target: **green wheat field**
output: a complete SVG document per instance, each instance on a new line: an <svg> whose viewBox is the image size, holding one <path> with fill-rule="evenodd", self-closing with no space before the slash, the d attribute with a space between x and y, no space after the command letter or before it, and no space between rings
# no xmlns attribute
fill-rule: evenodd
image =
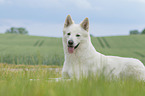
<svg viewBox="0 0 145 96"><path fill-rule="evenodd" d="M62 42L62 38L45 37L33 36L18 35L6 34L0 34L0 96L145 96L145 82L141 81L134 80L133 78L127 78L123 80L117 79L113 80L109 80L103 76L91 76L87 78L83 78L80 80L61 80L57 82L49 79L50 78L57 78L61 77L61 69L63 65L64 57ZM99 37L91 37L93 44L97 51L103 54L107 55L111 55L136 58L140 60L145 64L145 35L132 35L130 36L121 36Z"/></svg>

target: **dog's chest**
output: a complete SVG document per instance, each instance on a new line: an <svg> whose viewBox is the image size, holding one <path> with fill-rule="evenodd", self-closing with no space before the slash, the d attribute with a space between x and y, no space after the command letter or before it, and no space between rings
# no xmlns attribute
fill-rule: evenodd
<svg viewBox="0 0 145 96"><path fill-rule="evenodd" d="M71 76L76 75L74 76L79 77L81 74L81 76L84 75L86 76L87 75L90 73L96 73L98 69L99 71L100 69L100 65L97 61L96 58L92 59L94 58L83 59L79 58L71 59L73 58L66 60L67 61L66 64L69 76Z"/></svg>

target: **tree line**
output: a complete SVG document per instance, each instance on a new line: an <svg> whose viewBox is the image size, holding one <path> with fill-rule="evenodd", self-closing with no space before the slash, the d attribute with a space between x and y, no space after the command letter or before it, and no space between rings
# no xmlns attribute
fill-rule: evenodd
<svg viewBox="0 0 145 96"><path fill-rule="evenodd" d="M6 32L4 33L9 34L19 34L28 35L28 32L25 28L21 27L18 28L14 27L9 28L11 29L6 30Z"/></svg>
<svg viewBox="0 0 145 96"><path fill-rule="evenodd" d="M28 35L28 32L25 28L21 27L18 28L14 27L9 28L11 29L6 30L6 32L4 33L8 34L6 33L11 34L19 34ZM140 32L137 30L132 30L130 31L130 35L134 35L145 34L145 29L144 29ZM92 33L91 36L93 36Z"/></svg>
<svg viewBox="0 0 145 96"><path fill-rule="evenodd" d="M145 34L145 29L144 29L140 32L137 30L132 30L130 31L130 35L134 35Z"/></svg>

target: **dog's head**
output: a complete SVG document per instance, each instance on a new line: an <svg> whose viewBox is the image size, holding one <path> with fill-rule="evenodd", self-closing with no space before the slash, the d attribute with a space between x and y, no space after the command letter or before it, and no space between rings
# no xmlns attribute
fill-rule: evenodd
<svg viewBox="0 0 145 96"><path fill-rule="evenodd" d="M64 47L67 47L67 52L71 54L75 52L74 51L78 49L81 45L83 45L88 41L89 37L89 31L88 33L89 27L89 22L88 18L86 18L79 24L75 24L72 20L71 16L69 15L68 15L65 21L63 32L63 39ZM87 46L86 44L85 46Z"/></svg>

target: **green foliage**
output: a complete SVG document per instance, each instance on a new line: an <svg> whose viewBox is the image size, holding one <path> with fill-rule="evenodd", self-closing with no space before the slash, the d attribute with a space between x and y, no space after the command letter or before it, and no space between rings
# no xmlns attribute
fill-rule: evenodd
<svg viewBox="0 0 145 96"><path fill-rule="evenodd" d="M141 33L141 34L145 34L145 28Z"/></svg>
<svg viewBox="0 0 145 96"><path fill-rule="evenodd" d="M20 34L27 35L28 33L28 31L24 28L21 27L19 28L12 27L5 32L6 33L16 34Z"/></svg>
<svg viewBox="0 0 145 96"><path fill-rule="evenodd" d="M145 29L143 29L142 32L140 32L137 30L132 30L130 31L130 35L136 35L141 34L145 34Z"/></svg>
<svg viewBox="0 0 145 96"><path fill-rule="evenodd" d="M131 30L130 33L130 35L136 35L141 33L137 30Z"/></svg>

